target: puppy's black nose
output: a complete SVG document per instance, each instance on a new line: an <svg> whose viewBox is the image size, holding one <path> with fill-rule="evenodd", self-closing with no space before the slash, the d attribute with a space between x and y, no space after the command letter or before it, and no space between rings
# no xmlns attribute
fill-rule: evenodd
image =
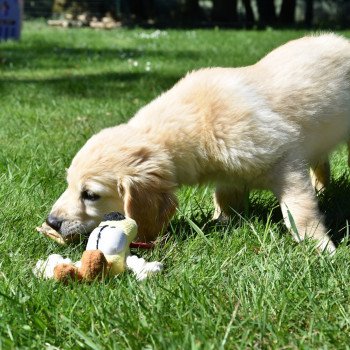
<svg viewBox="0 0 350 350"><path fill-rule="evenodd" d="M57 231L59 231L61 227L63 220L55 216L50 214L47 219L46 222L50 227Z"/></svg>

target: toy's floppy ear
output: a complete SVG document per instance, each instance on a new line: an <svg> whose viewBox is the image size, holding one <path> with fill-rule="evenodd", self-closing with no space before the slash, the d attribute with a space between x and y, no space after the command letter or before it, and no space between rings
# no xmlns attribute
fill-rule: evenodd
<svg viewBox="0 0 350 350"><path fill-rule="evenodd" d="M107 273L108 269L108 263L102 251L98 250L86 250L83 254L81 260L81 264L80 273L84 281L93 281L98 278L102 278Z"/></svg>
<svg viewBox="0 0 350 350"><path fill-rule="evenodd" d="M149 181L133 181L130 179L129 181L125 181L122 188L124 203L124 209L125 215L134 219L138 226L138 234L137 239L145 242L154 240L167 226L170 220L174 214L177 206L177 200L172 190L162 191L162 187L157 187L157 184ZM158 177L157 182L160 181Z"/></svg>
<svg viewBox="0 0 350 350"><path fill-rule="evenodd" d="M67 283L73 280L81 280L81 276L78 270L74 265L70 264L63 263L58 265L57 265L54 270L54 279L61 282L66 283Z"/></svg>

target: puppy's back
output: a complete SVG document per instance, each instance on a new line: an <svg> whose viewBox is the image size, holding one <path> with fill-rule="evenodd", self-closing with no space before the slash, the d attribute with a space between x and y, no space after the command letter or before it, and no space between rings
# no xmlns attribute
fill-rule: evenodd
<svg viewBox="0 0 350 350"><path fill-rule="evenodd" d="M290 148L304 148L307 159L316 158L329 151L340 142L348 137L350 126L350 45L348 40L333 34L326 34L317 36L310 36L289 42L271 52L256 64L251 66L238 68L208 68L190 73L169 90L143 108L138 113L129 123L134 126L146 130L156 142L167 144L168 149L178 154L192 153L197 160L202 154L226 164L242 163L242 168L248 167L247 158L255 160L254 164L268 164Z"/></svg>

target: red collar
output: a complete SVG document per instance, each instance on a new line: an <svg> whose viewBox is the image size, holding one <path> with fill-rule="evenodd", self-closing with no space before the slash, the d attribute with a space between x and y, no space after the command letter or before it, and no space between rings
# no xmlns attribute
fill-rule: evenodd
<svg viewBox="0 0 350 350"><path fill-rule="evenodd" d="M155 246L154 242L131 242L130 247L131 248L149 249L155 248L153 247Z"/></svg>

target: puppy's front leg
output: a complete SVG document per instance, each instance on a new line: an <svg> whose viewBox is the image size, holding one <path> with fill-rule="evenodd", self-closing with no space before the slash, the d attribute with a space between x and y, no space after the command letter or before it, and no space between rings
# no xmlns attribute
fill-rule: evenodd
<svg viewBox="0 0 350 350"><path fill-rule="evenodd" d="M214 196L214 204L215 208L213 218L213 220L223 221L223 222L227 221L229 217L236 213L241 213L244 211L249 195L249 191L243 188L241 189L228 185L222 184L218 184L215 191Z"/></svg>
<svg viewBox="0 0 350 350"><path fill-rule="evenodd" d="M285 223L296 241L301 241L309 237L317 241L318 249L322 251L326 250L331 253L335 252L335 247L328 235L323 221L323 216L319 211L315 194L309 177L306 169L305 162L294 161L290 163L279 164L278 169L275 173L276 178L272 188L280 203Z"/></svg>
<svg viewBox="0 0 350 350"><path fill-rule="evenodd" d="M322 191L329 185L330 181L330 165L328 159L321 161L311 165L310 171L311 181L313 186L316 191L317 192Z"/></svg>

